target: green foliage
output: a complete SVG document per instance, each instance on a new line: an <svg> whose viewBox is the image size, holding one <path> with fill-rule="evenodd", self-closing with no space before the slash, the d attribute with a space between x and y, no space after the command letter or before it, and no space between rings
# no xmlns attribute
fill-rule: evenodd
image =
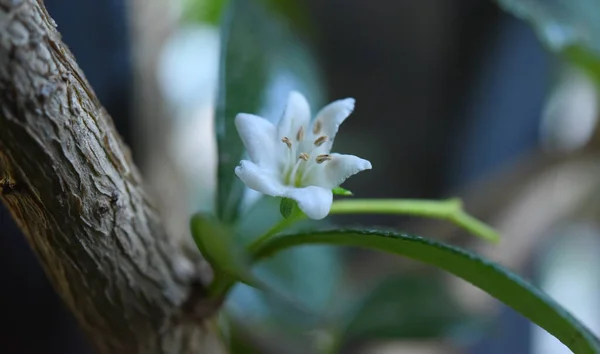
<svg viewBox="0 0 600 354"><path fill-rule="evenodd" d="M600 344L595 336L583 325L553 300L515 274L498 265L463 250L437 242L419 237L404 234L374 231L350 230L346 231L331 231L281 236L272 239L264 244L253 255L254 262L266 258L286 249L303 245L319 245L352 246L393 253L433 265L449 272L473 284L514 309L556 337L574 352L583 354L600 352Z"/></svg>
<svg viewBox="0 0 600 354"><path fill-rule="evenodd" d="M592 78L597 86L600 86L600 56L581 46L572 46L564 49L563 53L564 57L568 59L568 60L584 70L588 76Z"/></svg>
<svg viewBox="0 0 600 354"><path fill-rule="evenodd" d="M217 297L223 296L235 282L239 282L261 291L272 297L280 303L285 305L287 309L293 311L295 315L305 316L309 315L309 311L291 295L286 295L282 292L268 285L253 274L246 254L236 244L233 230L222 224L212 216L197 214L192 217L191 224L192 235L200 251L211 266L215 274L214 279L208 290L210 296Z"/></svg>
<svg viewBox="0 0 600 354"><path fill-rule="evenodd" d="M218 26L222 18L223 12L229 1L230 0L184 0L183 3L182 20L185 22L189 22L206 24Z"/></svg>
<svg viewBox="0 0 600 354"><path fill-rule="evenodd" d="M256 25L256 17L262 16L248 2L241 0L233 0L225 19L221 33L222 38L221 43L222 48L219 85L215 123L217 135L218 151L218 188L217 211L219 217L223 220L229 222L236 219L243 192L243 186L234 173L234 169L244 155L244 146L238 135L234 121L236 114L242 112L254 113L259 111L262 105L263 93L267 85L268 68L265 58L265 53L259 44L263 35L256 32L262 27Z"/></svg>
<svg viewBox="0 0 600 354"><path fill-rule="evenodd" d="M233 230L222 224L211 215L195 214L191 220L191 227L192 235L199 250L215 272L215 278L230 278L241 282L251 286L260 288L259 283L249 272L249 265L248 258L236 244ZM215 284L220 283L216 280Z"/></svg>
<svg viewBox="0 0 600 354"><path fill-rule="evenodd" d="M223 17L224 12L231 0L183 0L182 21L188 22L212 25L219 25ZM249 2L256 1L260 3L274 13L276 13L292 23L296 27L306 32L310 31L310 26L307 12L303 2L295 0L244 0Z"/></svg>
<svg viewBox="0 0 600 354"><path fill-rule="evenodd" d="M310 52L298 36L297 28L309 29L306 13L297 0L190 0L186 12L186 20L211 24L222 22L220 78L215 121L218 149L217 219L197 214L192 220L192 232L199 249L214 268L217 280L209 290L222 295L237 281L268 291L283 303L296 307L291 298L300 300L300 307L315 312L326 312L341 274L340 261L335 251L322 245L351 246L388 252L419 260L450 272L472 283L515 309L554 335L576 353L600 353L598 341L586 328L547 296L504 268L462 250L422 238L400 234L371 231L335 231L276 236L280 233L314 229L316 223L296 224L293 204L282 202L278 207L276 198L263 199L245 215L241 209L244 187L234 173L234 168L244 156L245 151L234 124L235 114L242 112L260 114L273 121L282 113L286 95L293 89L303 92L314 106L322 105L322 88L318 68ZM498 0L506 9L531 22L549 47L584 67L600 81L600 3L593 0L552 1L534 0ZM444 315L444 324L452 322L456 315L439 307L445 300L436 298L441 295L436 283L418 282L408 286L405 292L392 291L398 284L384 284L365 300L346 330L346 334L355 336L381 334L435 335L446 329L445 325L428 321L427 308ZM458 200L443 201L346 200L335 202L332 209L333 214L363 213L408 214L445 219L489 240L498 240L496 232L464 212ZM241 247L260 235L266 236L247 249L253 254L250 260ZM283 314L275 312L274 303L267 299L271 309L266 315L271 321ZM381 304L394 305L385 318L373 315L381 312ZM350 191L338 187L332 191L337 195L352 195ZM250 273L250 262L268 259Z"/></svg>
<svg viewBox="0 0 600 354"><path fill-rule="evenodd" d="M226 222L232 222L237 219L244 189L242 184L234 173L234 168L244 156L244 148L233 121L237 113L244 112L262 115L273 120L283 113L285 97L290 90L295 89L305 93L311 103L321 104L321 83L318 75L319 71L311 54L298 36L294 34L289 24L256 1L240 0L231 0L223 22L221 44L222 48L219 87L215 122L218 147L218 173L217 216Z"/></svg>

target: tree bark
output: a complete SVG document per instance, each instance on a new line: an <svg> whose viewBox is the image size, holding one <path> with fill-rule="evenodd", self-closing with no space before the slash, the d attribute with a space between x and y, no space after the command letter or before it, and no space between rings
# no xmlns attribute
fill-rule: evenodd
<svg viewBox="0 0 600 354"><path fill-rule="evenodd" d="M61 41L54 22L47 13L41 0L0 0L0 196L23 231L40 260L57 291L72 310L99 353L218 353L222 346L212 327L206 325L205 314L191 313L186 309L212 306L203 302L201 280L196 259L190 259L166 233L158 216L143 190L140 177L127 149L116 132L110 118L97 99L68 49Z"/></svg>

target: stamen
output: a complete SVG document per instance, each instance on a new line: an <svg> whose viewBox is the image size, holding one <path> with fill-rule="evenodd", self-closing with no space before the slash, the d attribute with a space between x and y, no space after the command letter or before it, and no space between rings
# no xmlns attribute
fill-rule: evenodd
<svg viewBox="0 0 600 354"><path fill-rule="evenodd" d="M314 145L317 147L321 146L323 143L327 141L328 137L324 135L322 136L321 136L314 141Z"/></svg>
<svg viewBox="0 0 600 354"><path fill-rule="evenodd" d="M327 154L321 154L323 155L318 155L316 158L316 162L319 164L324 163L322 162L328 161L332 159L331 155Z"/></svg>
<svg viewBox="0 0 600 354"><path fill-rule="evenodd" d="M292 147L292 143L288 137L283 137L281 140L282 142L286 144L289 149L293 148Z"/></svg>
<svg viewBox="0 0 600 354"><path fill-rule="evenodd" d="M310 157L308 154L303 152L304 153L300 153L298 158L305 161L308 161Z"/></svg>
<svg viewBox="0 0 600 354"><path fill-rule="evenodd" d="M301 126L297 133L297 136L296 137L299 142L303 140L304 134L303 126Z"/></svg>
<svg viewBox="0 0 600 354"><path fill-rule="evenodd" d="M322 125L321 121L315 121L314 125L313 126L313 132L315 135L319 133L321 131Z"/></svg>

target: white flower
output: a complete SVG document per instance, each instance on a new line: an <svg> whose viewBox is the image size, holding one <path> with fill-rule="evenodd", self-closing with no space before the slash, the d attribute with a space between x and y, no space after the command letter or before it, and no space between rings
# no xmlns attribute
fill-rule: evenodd
<svg viewBox="0 0 600 354"><path fill-rule="evenodd" d="M240 136L247 150L251 161L242 160L235 170L236 175L250 188L267 195L294 199L302 211L311 219L322 219L329 213L333 199L332 189L338 186L350 176L372 167L370 162L352 155L330 153L334 139L340 125L354 109L354 99L350 98L335 101L322 109L310 125L310 106L303 95L297 92L291 92L282 118L277 127L267 120L258 116L242 113L236 116L235 123Z"/></svg>

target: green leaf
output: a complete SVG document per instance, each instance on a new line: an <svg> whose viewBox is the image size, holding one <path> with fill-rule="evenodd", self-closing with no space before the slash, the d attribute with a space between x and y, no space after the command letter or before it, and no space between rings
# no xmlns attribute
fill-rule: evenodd
<svg viewBox="0 0 600 354"><path fill-rule="evenodd" d="M583 69L585 73L591 77L594 81L597 86L600 86L600 56L585 48L581 46L571 46L573 47L566 48L563 53L564 55L570 62Z"/></svg>
<svg viewBox="0 0 600 354"><path fill-rule="evenodd" d="M280 211L281 215L286 219L289 218L292 213L292 212L296 205L296 201L290 198L282 198L280 202Z"/></svg>
<svg viewBox="0 0 600 354"><path fill-rule="evenodd" d="M216 219L210 215L196 214L191 219L191 231L195 242L199 250L215 272L215 278L222 276L230 277L253 287L260 287L249 271L248 258L236 244L233 230L222 224ZM215 283L220 283L220 281L215 281Z"/></svg>
<svg viewBox="0 0 600 354"><path fill-rule="evenodd" d="M540 39L553 51L561 54L590 72L600 84L600 72L598 68L600 61L600 1L594 0L498 0L498 2L505 10L530 23L536 31Z"/></svg>
<svg viewBox="0 0 600 354"><path fill-rule="evenodd" d="M209 292L213 292L219 297L224 289L229 287L230 281L234 280L267 292L267 287L262 284L250 271L250 266L249 259L236 244L233 230L210 215L196 214L191 218L191 231L195 242L199 250L215 272L215 276Z"/></svg>
<svg viewBox="0 0 600 354"><path fill-rule="evenodd" d="M244 156L244 147L238 135L234 122L235 116L242 112L260 115L274 122L282 115L289 91L297 90L305 94L310 102L315 105L321 105L322 87L317 66L312 54L292 29L286 17L264 5L262 1L230 0L228 9L225 14L221 34L221 49L220 72L215 125L217 135L218 157L217 214L221 220L230 223L237 219L244 190L242 183L234 174L235 167Z"/></svg>
<svg viewBox="0 0 600 354"><path fill-rule="evenodd" d="M347 196L353 196L353 193L350 191L344 188L337 186L339 187L335 187L332 191L334 195Z"/></svg>
<svg viewBox="0 0 600 354"><path fill-rule="evenodd" d="M222 17L222 15L230 0L183 0L182 20L186 22L192 22L213 25L218 25ZM310 32L310 23L308 14L306 10L305 5L302 1L292 0L247 0L250 1L256 1L261 3L268 8L283 15L297 27Z"/></svg>
<svg viewBox="0 0 600 354"><path fill-rule="evenodd" d="M222 17L223 10L226 6L229 0L184 0L183 2L182 21L213 25L218 25Z"/></svg>
<svg viewBox="0 0 600 354"><path fill-rule="evenodd" d="M242 249L236 245L234 233L232 229L222 223L211 215L197 214L191 218L191 230L195 243L205 259L211 266L215 274L213 281L209 287L209 296L213 296L220 297L229 286L232 280L240 282L257 289L267 291L269 290L250 272L249 259Z"/></svg>
<svg viewBox="0 0 600 354"><path fill-rule="evenodd" d="M232 280L237 281L264 292L272 296L292 309L303 314L311 312L291 296L285 295L258 279L251 271L249 259L240 247L236 247L234 233L228 226L222 224L216 219L209 215L195 214L191 220L191 228L193 237L199 250L212 267L215 274L214 279L208 290L210 296L221 297L232 284Z"/></svg>
<svg viewBox="0 0 600 354"><path fill-rule="evenodd" d="M423 238L404 234L376 231L346 230L348 231L330 231L306 234L285 235L273 238L261 246L253 255L254 262L266 258L280 251L298 246L312 244L359 247L397 254L439 267L473 284L514 309L556 337L575 353L600 353L600 344L597 338L580 322L548 296L513 273L500 266L461 249Z"/></svg>

